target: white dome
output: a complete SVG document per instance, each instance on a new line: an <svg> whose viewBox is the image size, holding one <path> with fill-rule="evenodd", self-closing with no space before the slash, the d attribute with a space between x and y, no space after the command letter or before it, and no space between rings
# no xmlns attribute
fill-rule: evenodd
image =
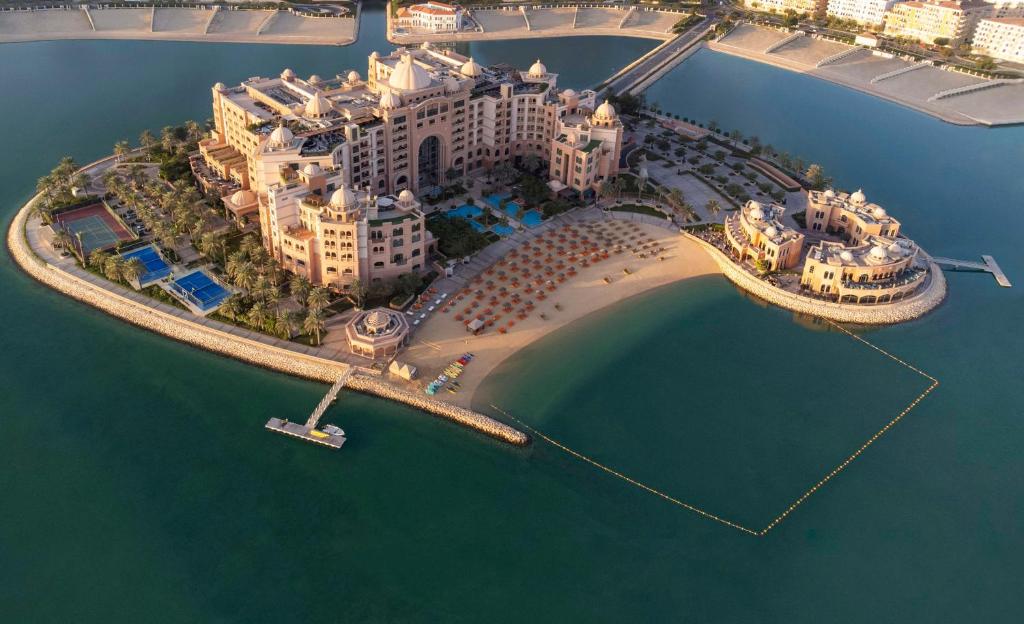
<svg viewBox="0 0 1024 624"><path fill-rule="evenodd" d="M404 203L414 202L415 198L414 194L408 189L403 189L398 196L398 201Z"/></svg>
<svg viewBox="0 0 1024 624"><path fill-rule="evenodd" d="M598 106L594 114L596 118L603 120L613 120L617 118L617 113L612 105L606 100L602 104Z"/></svg>
<svg viewBox="0 0 1024 624"><path fill-rule="evenodd" d="M578 96L577 95L577 94L573 89L569 88L567 89L566 89L562 92L562 96L569 98Z"/></svg>
<svg viewBox="0 0 1024 624"><path fill-rule="evenodd" d="M280 79L287 81L292 81L296 76L295 72L289 68L286 68L280 75Z"/></svg>
<svg viewBox="0 0 1024 624"><path fill-rule="evenodd" d="M752 200L749 205L749 211L748 215L750 219L756 220L760 220L764 219L764 213L762 205L758 202Z"/></svg>
<svg viewBox="0 0 1024 624"><path fill-rule="evenodd" d="M482 67L471 58L459 69L461 74L468 77L479 77L482 73Z"/></svg>
<svg viewBox="0 0 1024 624"><path fill-rule="evenodd" d="M844 262L852 262L854 258L853 254L849 250L844 250L839 255L840 259Z"/></svg>
<svg viewBox="0 0 1024 624"><path fill-rule="evenodd" d="M333 111L331 104L325 97L318 93L306 103L305 110L305 114L314 117L323 117Z"/></svg>
<svg viewBox="0 0 1024 624"><path fill-rule="evenodd" d="M321 167L314 163L308 163L303 169L303 174L309 177L319 175L322 171Z"/></svg>
<svg viewBox="0 0 1024 624"><path fill-rule="evenodd" d="M454 93L458 91L460 87L459 83L457 79L449 75L444 82L446 91L449 93Z"/></svg>
<svg viewBox="0 0 1024 624"><path fill-rule="evenodd" d="M395 109L401 107L401 98L395 94L390 92L386 92L381 95L379 103L379 107L383 109Z"/></svg>
<svg viewBox="0 0 1024 624"><path fill-rule="evenodd" d="M379 53L375 50L370 54L370 58L375 59L379 58Z"/></svg>
<svg viewBox="0 0 1024 624"><path fill-rule="evenodd" d="M764 234L769 238L773 238L778 235L778 230L773 226L769 226L764 230Z"/></svg>
<svg viewBox="0 0 1024 624"><path fill-rule="evenodd" d="M237 206L241 206L249 204L256 201L256 196L254 192L250 190L239 190L232 194L230 198L231 202Z"/></svg>
<svg viewBox="0 0 1024 624"><path fill-rule="evenodd" d="M316 74L314 74L309 77L310 78L306 81L311 84L318 84L322 82L322 80L320 76Z"/></svg>
<svg viewBox="0 0 1024 624"><path fill-rule="evenodd" d="M548 72L546 66L538 59L529 69L528 74L530 77L537 78L542 78L547 75Z"/></svg>
<svg viewBox="0 0 1024 624"><path fill-rule="evenodd" d="M877 207L872 211L873 216L877 219L884 219L887 215L886 211L882 207Z"/></svg>
<svg viewBox="0 0 1024 624"><path fill-rule="evenodd" d="M862 190L859 190L849 196L850 202L856 205L863 205L866 201L866 197Z"/></svg>
<svg viewBox="0 0 1024 624"><path fill-rule="evenodd" d="M287 128L280 124L276 129L271 132L269 140L272 147L280 147L278 148L290 147L294 137L293 133Z"/></svg>
<svg viewBox="0 0 1024 624"><path fill-rule="evenodd" d="M904 250L901 246L894 242L888 248L888 252L892 255L902 255Z"/></svg>
<svg viewBox="0 0 1024 624"><path fill-rule="evenodd" d="M214 85L213 89L219 92L222 92L226 90L226 86L222 82L218 82Z"/></svg>
<svg viewBox="0 0 1024 624"><path fill-rule="evenodd" d="M335 208L345 208L354 207L356 203L356 199L355 195L351 189L344 185L343 185L333 193L330 198L330 205Z"/></svg>
<svg viewBox="0 0 1024 624"><path fill-rule="evenodd" d="M833 189L829 189L824 192L824 197L828 199L831 199L835 197L835 193Z"/></svg>
<svg viewBox="0 0 1024 624"><path fill-rule="evenodd" d="M883 260L887 259L887 255L886 250L881 247L876 245L877 246L872 247L869 253L870 253L871 257L879 260Z"/></svg>
<svg viewBox="0 0 1024 624"><path fill-rule="evenodd" d="M416 64L410 54L405 54L396 65L389 78L388 84L391 88L409 91L423 89L430 86L431 80L429 75L426 70Z"/></svg>
<svg viewBox="0 0 1024 624"><path fill-rule="evenodd" d="M359 73L354 70L350 70L347 75L347 81L350 83L356 83L360 82L361 78Z"/></svg>

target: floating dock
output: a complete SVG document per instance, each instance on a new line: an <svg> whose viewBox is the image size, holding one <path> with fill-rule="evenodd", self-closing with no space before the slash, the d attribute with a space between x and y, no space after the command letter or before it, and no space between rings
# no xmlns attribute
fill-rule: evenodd
<svg viewBox="0 0 1024 624"><path fill-rule="evenodd" d="M265 428L269 430L293 437L298 438L334 449L340 449L346 440L346 437L342 435L332 435L316 430L307 427L301 424L276 418L272 418L266 423Z"/></svg>
<svg viewBox="0 0 1024 624"><path fill-rule="evenodd" d="M993 275L999 286L1007 288L1013 287L1011 283L995 260L991 255L982 255L983 262L970 261L941 257L933 257L932 260L939 265L955 271L970 271L987 272Z"/></svg>

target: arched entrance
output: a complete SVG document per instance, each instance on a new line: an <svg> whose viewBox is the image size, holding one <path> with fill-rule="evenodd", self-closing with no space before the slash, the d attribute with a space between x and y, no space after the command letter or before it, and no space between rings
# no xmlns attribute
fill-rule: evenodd
<svg viewBox="0 0 1024 624"><path fill-rule="evenodd" d="M421 192L438 185L441 179L442 147L439 137L433 135L423 140L418 149L417 156L417 189Z"/></svg>

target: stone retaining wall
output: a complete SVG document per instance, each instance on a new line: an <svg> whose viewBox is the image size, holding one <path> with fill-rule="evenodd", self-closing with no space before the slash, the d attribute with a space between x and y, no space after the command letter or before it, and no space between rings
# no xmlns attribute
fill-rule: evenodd
<svg viewBox="0 0 1024 624"><path fill-rule="evenodd" d="M946 282L941 270L934 262L929 261L931 280L926 289L910 298L894 303L875 305L853 305L817 300L779 289L752 275L734 262L718 248L691 234L683 232L684 236L700 245L711 255L727 278L742 289L770 303L796 312L824 318L837 322L878 325L900 323L921 317L939 305L946 296Z"/></svg>
<svg viewBox="0 0 1024 624"><path fill-rule="evenodd" d="M27 239L25 228L32 199L14 218L8 231L7 244L13 259L30 276L57 291L135 325L188 344L249 363L300 377L331 384L350 368L347 364L307 355L223 332L173 316L89 283L46 262L33 252ZM481 414L396 387L379 378L356 375L350 378L346 386L359 391L407 404L515 445L526 445L530 440L526 434Z"/></svg>

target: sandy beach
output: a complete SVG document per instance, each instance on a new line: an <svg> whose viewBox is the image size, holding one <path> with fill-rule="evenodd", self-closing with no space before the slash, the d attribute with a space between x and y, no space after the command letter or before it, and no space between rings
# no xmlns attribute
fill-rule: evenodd
<svg viewBox="0 0 1024 624"><path fill-rule="evenodd" d="M476 337L467 331L463 320L456 320L456 313L473 299L472 293L446 313L435 312L417 332L401 359L417 366L421 377L411 384L419 391L451 362L467 352L475 353L475 357L458 380L462 387L457 394L439 393L448 402L468 408L479 385L499 364L519 350L548 334L598 310L649 290L684 279L720 272L718 266L700 246L664 228L626 221L608 219L596 222L597 234L621 235L636 234L636 240L650 241L648 249L665 249L642 258L628 249L619 254L610 254L608 259L587 267L579 267L578 274L557 285L557 290L547 293L545 300L533 299L537 309L502 334L495 325ZM471 291L486 289L479 283L468 286Z"/></svg>

